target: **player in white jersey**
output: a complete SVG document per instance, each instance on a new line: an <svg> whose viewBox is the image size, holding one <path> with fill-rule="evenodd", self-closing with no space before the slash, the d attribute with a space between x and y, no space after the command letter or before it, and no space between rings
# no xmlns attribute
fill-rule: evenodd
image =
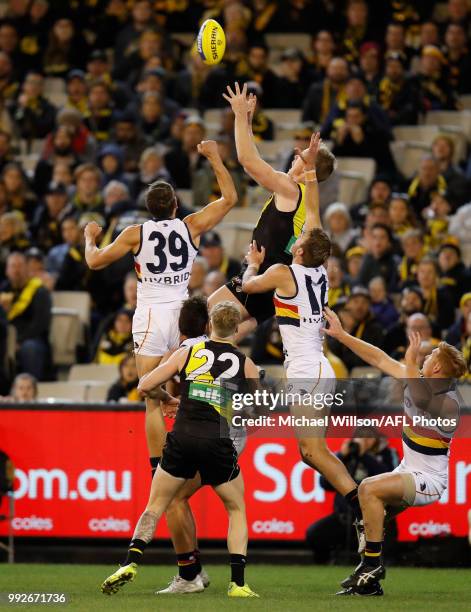
<svg viewBox="0 0 471 612"><path fill-rule="evenodd" d="M198 145L198 152L206 157L213 168L222 196L199 211L187 216L183 221L176 218L177 200L173 187L164 181L157 181L149 186L146 195L146 205L154 219L141 225L133 225L124 229L112 243L101 249L95 244L102 230L94 221L85 227L85 255L88 266L92 269L102 269L130 252L134 254L138 285L137 306L133 321L133 332L137 370L140 377L157 367L166 351L178 347L178 315L182 301L188 296L188 285L192 264L198 249L200 235L216 226L237 202L237 194L231 176L222 161L215 141L204 141ZM146 398L146 437L152 468L157 467L165 440L165 427L158 400Z"/></svg>
<svg viewBox="0 0 471 612"><path fill-rule="evenodd" d="M391 509L395 514L411 506L421 506L438 501L447 487L450 443L459 421L459 400L454 388L455 383L467 370L463 355L454 347L443 341L426 357L421 370L418 368L421 339L418 333L411 334L404 365L393 359L380 349L344 331L337 315L326 307L325 314L329 327L325 332L340 341L367 363L398 379L403 379L406 386L404 394L404 411L407 418L403 430L403 444L404 458L395 471L364 479L359 487L359 497L363 515L366 540L363 559L352 575L342 582L344 589L339 595L383 595L379 581L385 577L385 569L381 557L384 528L385 509Z"/></svg>
<svg viewBox="0 0 471 612"><path fill-rule="evenodd" d="M303 395L332 393L335 386L335 373L323 353L323 309L327 302L328 286L325 265L331 251L331 242L321 226L315 164L320 142L319 134L314 134L308 149L302 153L298 151L305 164L306 206L306 219L302 233L291 248L292 265L274 264L262 274L257 274L265 256L264 247L259 251L255 242L251 245L246 258L248 265L242 280L242 289L246 294L261 293L275 290L274 299L275 310L285 351L285 365L288 382L287 392ZM361 519L356 484L341 461L328 448L325 438L325 429L303 427L296 430L300 452L305 463L318 470L345 499L352 509L357 520ZM290 408L295 415L312 417L313 408L297 405ZM325 405L322 411L314 415L321 417L328 410Z"/></svg>

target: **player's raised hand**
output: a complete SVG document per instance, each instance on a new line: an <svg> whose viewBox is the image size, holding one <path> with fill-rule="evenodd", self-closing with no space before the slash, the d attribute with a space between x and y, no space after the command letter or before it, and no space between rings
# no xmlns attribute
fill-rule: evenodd
<svg viewBox="0 0 471 612"><path fill-rule="evenodd" d="M249 104L247 96L247 84L244 84L241 91L238 81L234 86L234 92L228 84L227 89L228 94L222 93L223 97L229 102L234 113L235 114L244 114L248 116L249 110Z"/></svg>
<svg viewBox="0 0 471 612"><path fill-rule="evenodd" d="M332 337L337 338L345 332L343 328L339 318L336 313L331 310L327 305L324 309L324 315L325 319L329 325L329 328L325 327L324 330L326 334Z"/></svg>
<svg viewBox="0 0 471 612"><path fill-rule="evenodd" d="M295 152L303 161L305 165L305 170L311 170L315 169L315 166L319 149L321 143L320 132L316 132L312 134L310 142L308 149L303 152L298 148L295 148Z"/></svg>
<svg viewBox="0 0 471 612"><path fill-rule="evenodd" d="M197 145L197 151L209 160L214 159L219 157L218 147L216 141L212 140L205 140Z"/></svg>
<svg viewBox="0 0 471 612"><path fill-rule="evenodd" d="M96 240L96 239L100 234L102 232L102 228L94 221L88 223L87 224L84 229L84 234L86 239Z"/></svg>
<svg viewBox="0 0 471 612"><path fill-rule="evenodd" d="M415 367L419 365L420 348L422 340L419 332L410 332L408 335L409 341L409 345L405 354L405 360L406 366L410 366Z"/></svg>
<svg viewBox="0 0 471 612"><path fill-rule="evenodd" d="M248 246L250 247L246 256L246 260L249 265L255 265L260 266L264 260L265 256L265 248L262 246L260 250L258 250L258 246L255 240Z"/></svg>
<svg viewBox="0 0 471 612"><path fill-rule="evenodd" d="M247 104L248 102L248 123L251 124L253 119L254 114L257 102L257 98L255 94L251 93L250 93L248 97Z"/></svg>

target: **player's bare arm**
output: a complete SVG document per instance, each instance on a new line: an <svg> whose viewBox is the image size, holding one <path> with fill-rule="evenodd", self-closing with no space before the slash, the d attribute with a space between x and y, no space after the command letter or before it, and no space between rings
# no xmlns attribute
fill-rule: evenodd
<svg viewBox="0 0 471 612"><path fill-rule="evenodd" d="M379 348L349 334L344 330L338 317L330 308L325 307L324 312L325 318L329 325L325 330L326 334L336 339L346 346L356 354L364 361L370 365L379 369L386 374L398 379L402 379L407 378L406 367L402 364L392 358Z"/></svg>
<svg viewBox="0 0 471 612"><path fill-rule="evenodd" d="M313 229L322 229L322 225L320 215L320 210L319 191L316 170L316 162L321 141L319 132L315 132L311 137L309 148L303 153L300 149L296 148L295 153L301 158L304 163L304 180L306 188L305 191L305 221L303 231L307 232Z"/></svg>
<svg viewBox="0 0 471 612"><path fill-rule="evenodd" d="M259 269L265 258L265 249L263 246L259 251L255 240L249 246L249 250L246 256L248 266L244 273L242 280L242 291L248 294L255 293L262 293L274 290L285 295L293 295L296 290L295 284L291 273L289 267L283 264L274 264L262 274L258 275Z"/></svg>
<svg viewBox="0 0 471 612"><path fill-rule="evenodd" d="M244 169L256 182L267 190L275 193L283 198L298 199L298 187L294 180L285 173L276 171L266 162L262 159L254 141L249 121L251 117L256 100L256 96L247 97L247 87L245 83L241 91L239 84L235 82L234 92L230 86L226 87L228 93L222 95L230 104L235 116L235 136L238 159Z"/></svg>
<svg viewBox="0 0 471 612"><path fill-rule="evenodd" d="M221 193L221 198L210 203L201 210L186 217L184 221L188 227L193 240L197 240L201 234L214 228L235 205L237 202L238 196L231 176L224 164L219 154L216 141L209 140L200 142L197 148L198 152L208 159L215 174Z"/></svg>
<svg viewBox="0 0 471 612"><path fill-rule="evenodd" d="M158 366L146 374L139 380L138 391L144 395L146 395L153 390L169 380L180 371L183 366L188 355L189 349L181 348L174 353L166 362Z"/></svg>
<svg viewBox="0 0 471 612"><path fill-rule="evenodd" d="M112 263L118 260L131 251L136 252L139 247L140 241L140 225L132 225L124 229L112 243L101 249L97 247L96 241L103 229L95 222L89 222L84 229L85 243L85 259L90 269L95 270L103 269Z"/></svg>

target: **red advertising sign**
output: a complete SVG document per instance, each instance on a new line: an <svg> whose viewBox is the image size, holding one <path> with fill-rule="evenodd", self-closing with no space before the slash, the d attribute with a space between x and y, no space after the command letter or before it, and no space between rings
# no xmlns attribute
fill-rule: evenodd
<svg viewBox="0 0 471 612"><path fill-rule="evenodd" d="M91 537L130 537L134 526L146 503L149 490L150 474L145 441L143 413L120 408L115 410L0 410L0 449L9 454L16 466L14 530L17 536ZM319 483L319 476L301 461L294 439L258 439L251 436L241 459L246 485L246 501L251 539L302 540L307 526L331 511L333 495L325 492ZM450 465L450 484L446 498L430 506L408 510L398 518L400 540L413 540L420 536L449 535L463 536L467 534L467 512L471 499L471 448L467 439L457 439L453 441ZM227 521L222 504L208 487L197 494L192 502L200 538L226 538ZM164 520L156 533L161 537L169 537ZM342 439L333 439L328 443L333 450L340 446ZM5 523L0 523L0 535L6 532ZM393 445L400 450L400 440L394 440Z"/></svg>

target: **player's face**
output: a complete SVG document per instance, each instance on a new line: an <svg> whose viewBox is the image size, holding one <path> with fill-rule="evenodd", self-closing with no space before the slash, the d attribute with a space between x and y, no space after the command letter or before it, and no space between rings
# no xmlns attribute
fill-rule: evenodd
<svg viewBox="0 0 471 612"><path fill-rule="evenodd" d="M435 373L435 375L440 371L440 367L439 356L440 349L437 347L427 356L425 358L422 369L422 372L425 378L432 377Z"/></svg>
<svg viewBox="0 0 471 612"><path fill-rule="evenodd" d="M287 174L296 182L303 182L304 165L303 161L299 155L295 155L290 169ZM306 148L303 152L303 154L308 151Z"/></svg>

